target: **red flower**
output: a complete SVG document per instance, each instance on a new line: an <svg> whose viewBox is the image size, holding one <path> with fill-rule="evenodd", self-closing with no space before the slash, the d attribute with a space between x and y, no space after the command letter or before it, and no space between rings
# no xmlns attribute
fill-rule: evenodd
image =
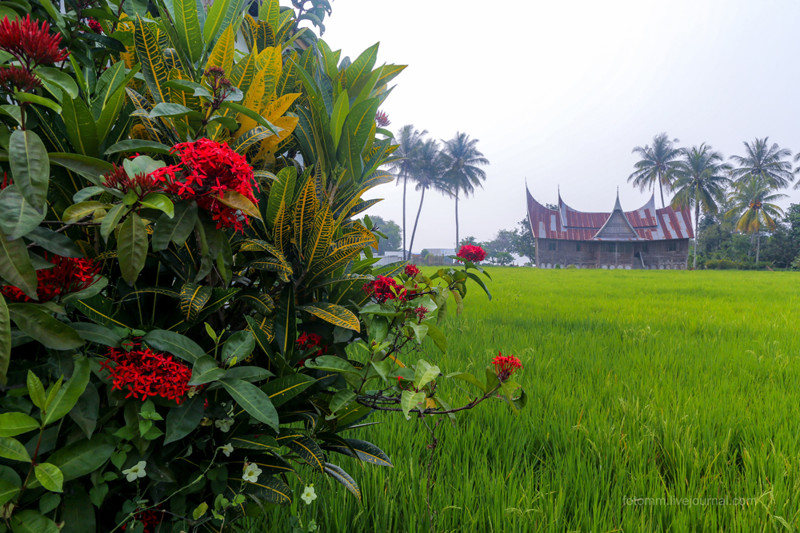
<svg viewBox="0 0 800 533"><path fill-rule="evenodd" d="M407 293L404 287L391 278L379 275L375 280L364 285L363 289L380 303L394 299L405 300Z"/></svg>
<svg viewBox="0 0 800 533"><path fill-rule="evenodd" d="M501 383L507 380L519 369L523 367L521 361L516 357L512 355L510 356L502 356L502 352L499 352L498 356L493 359L492 364L494 365L496 374Z"/></svg>
<svg viewBox="0 0 800 533"><path fill-rule="evenodd" d="M227 227L243 232L245 223L250 223L246 214L223 203L220 199L229 191L236 192L257 205L253 190L257 188L252 169L243 156L235 152L226 144L203 138L196 141L178 144L173 147L173 152L180 155L181 164L162 167L152 173L151 178L166 183L165 190L183 199L194 199L200 207L208 211L216 222L218 228Z"/></svg>
<svg viewBox="0 0 800 533"><path fill-rule="evenodd" d="M49 65L66 59L69 55L69 51L60 49L61 34L50 34L50 25L44 21L38 23L30 18L30 13L23 19L10 20L7 16L0 22L0 50L4 50L10 53L30 70L39 65Z"/></svg>
<svg viewBox="0 0 800 533"><path fill-rule="evenodd" d="M404 267L404 272L408 277L413 278L417 276L420 272L420 271L416 265L413 264L409 264Z"/></svg>
<svg viewBox="0 0 800 533"><path fill-rule="evenodd" d="M421 322L425 317L428 312L427 308L423 306L418 307L413 310L416 314L419 322Z"/></svg>
<svg viewBox="0 0 800 533"><path fill-rule="evenodd" d="M161 505L159 505L152 509L139 511L135 512L133 517L136 522L141 522L143 525L142 533L153 533L158 525L163 521L164 515L164 511L160 509ZM125 524L121 527L122 531L127 529L127 524Z"/></svg>
<svg viewBox="0 0 800 533"><path fill-rule="evenodd" d="M31 92L41 85L39 81L30 71L25 68L17 66L9 66L7 67L0 67L0 90L9 93L13 93L17 91L24 92Z"/></svg>
<svg viewBox="0 0 800 533"><path fill-rule="evenodd" d="M106 359L100 363L101 367L108 372L113 382L113 390L129 390L126 397L132 397L144 400L151 396L158 396L170 400L174 400L179 406L184 400L191 387L187 386L193 372L190 368L174 359L171 355L154 352L148 348L125 351L109 348Z"/></svg>
<svg viewBox="0 0 800 533"><path fill-rule="evenodd" d="M475 263L479 262L484 260L486 256L486 252L479 246L469 245L462 246L457 254L458 258Z"/></svg>
<svg viewBox="0 0 800 533"><path fill-rule="evenodd" d="M92 18L88 18L86 22L88 27L93 31L98 34L102 34L104 31L100 23L96 20Z"/></svg>
<svg viewBox="0 0 800 533"><path fill-rule="evenodd" d="M55 265L51 268L38 270L37 275L38 284L37 289L38 302L44 302L52 300L60 295L81 291L93 285L97 280L96 275L99 269L99 265L95 265L91 259L82 259L70 258L54 255L48 260ZM33 301L20 289L11 285L2 286L0 290L7 300L14 302L28 302Z"/></svg>
<svg viewBox="0 0 800 533"><path fill-rule="evenodd" d="M377 126L384 128L389 126L391 123L386 113L382 111L378 111L376 114L375 119Z"/></svg>

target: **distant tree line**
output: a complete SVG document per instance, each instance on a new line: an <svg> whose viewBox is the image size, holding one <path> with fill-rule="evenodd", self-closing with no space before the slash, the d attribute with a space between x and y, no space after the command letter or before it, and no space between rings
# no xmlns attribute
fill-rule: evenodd
<svg viewBox="0 0 800 533"><path fill-rule="evenodd" d="M798 206L793 204L786 214L775 202L787 196L779 192L792 183L800 168L793 168L791 151L774 143L770 144L767 137L744 143L743 153L726 158L706 143L689 148L675 146L678 141L663 133L654 137L652 144L632 149L640 158L628 180L642 191L658 188L663 207L666 194L674 208L691 208L696 239L693 248L692 266L696 268L710 261L723 261L726 266L750 267L759 265L762 259L784 269L797 261L800 244L794 233L800 232ZM800 158L799 154L793 158L796 163Z"/></svg>
<svg viewBox="0 0 800 533"><path fill-rule="evenodd" d="M487 252L487 262L499 265L508 265L514 262L516 257L527 259L526 263L532 264L535 258L534 238L527 217L517 223L516 227L512 229L500 229L493 240L480 242L470 235L461 241L459 245L471 244L480 246Z"/></svg>

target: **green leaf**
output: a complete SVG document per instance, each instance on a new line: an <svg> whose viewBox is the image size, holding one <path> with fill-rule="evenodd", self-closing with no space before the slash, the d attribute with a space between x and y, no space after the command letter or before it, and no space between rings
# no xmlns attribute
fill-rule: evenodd
<svg viewBox="0 0 800 533"><path fill-rule="evenodd" d="M46 402L46 396L44 387L41 381L38 377L32 370L28 370L27 374L26 383L28 394L35 406L40 409L44 409Z"/></svg>
<svg viewBox="0 0 800 533"><path fill-rule="evenodd" d="M59 519L64 522L64 526L60 533L90 533L96 531L96 520L95 511L90 498L86 491L83 487L72 484L69 491L65 495ZM105 483L100 486L107 486Z"/></svg>
<svg viewBox="0 0 800 533"><path fill-rule="evenodd" d="M225 101L221 103L221 108L228 108L244 115L256 121L257 123L271 131L275 136L281 130L271 123L259 113L252 109L243 105L229 101Z"/></svg>
<svg viewBox="0 0 800 533"><path fill-rule="evenodd" d="M0 437L0 457L1 457L15 461L26 462L31 462L30 456L24 446L16 439L8 437Z"/></svg>
<svg viewBox="0 0 800 533"><path fill-rule="evenodd" d="M277 432L279 429L279 418L276 410L269 398L263 391L254 385L248 382L236 379L224 379L220 381L225 389L237 403L241 407L257 420L268 425Z"/></svg>
<svg viewBox="0 0 800 533"><path fill-rule="evenodd" d="M290 504L291 500L290 496L291 490L285 483L275 476L261 477L258 482L250 484L261 489L258 496L267 502L282 505Z"/></svg>
<svg viewBox="0 0 800 533"><path fill-rule="evenodd" d="M50 172L50 162L44 144L37 134L28 130L16 130L11 133L9 140L9 163L15 184L24 198L33 206L42 206L46 203Z"/></svg>
<svg viewBox="0 0 800 533"><path fill-rule="evenodd" d="M62 106L50 98L44 97L29 93L19 92L15 92L14 96L18 102L26 102L36 104L50 109L56 113L61 114L63 113ZM65 98L64 101L70 101L70 98Z"/></svg>
<svg viewBox="0 0 800 533"><path fill-rule="evenodd" d="M318 370L328 371L340 373L348 373L359 374L359 371L348 362L346 360L336 356L323 355L306 361L306 367Z"/></svg>
<svg viewBox="0 0 800 533"><path fill-rule="evenodd" d="M171 200L165 194L159 193L151 193L141 200L139 204L144 207L158 210L166 213L168 217L173 218L174 216L174 206Z"/></svg>
<svg viewBox="0 0 800 533"><path fill-rule="evenodd" d="M331 399L329 404L329 408L333 416L334 414L342 408L347 406L355 399L356 395L352 390L346 389L342 389L335 394Z"/></svg>
<svg viewBox="0 0 800 533"><path fill-rule="evenodd" d="M363 153L366 147L370 131L374 124L374 119L379 103L379 99L373 98L355 105L346 118L342 135L337 151L337 159L347 170L348 174L354 182L360 182L363 169Z"/></svg>
<svg viewBox="0 0 800 533"><path fill-rule="evenodd" d="M74 407L69 413L70 418L81 428L87 438L91 438L96 427L99 414L99 407L100 401L98 392L94 385L90 384L86 388Z"/></svg>
<svg viewBox="0 0 800 533"><path fill-rule="evenodd" d="M116 143L105 150L104 155L111 155L116 153L125 152L146 153L169 154L171 148L168 146L156 141L137 139L127 139Z"/></svg>
<svg viewBox="0 0 800 533"><path fill-rule="evenodd" d="M168 74L162 50L155 35L144 21L138 16L134 22L134 43L137 55L142 67L142 73L150 93L156 103L169 101L165 85L168 80Z"/></svg>
<svg viewBox="0 0 800 533"><path fill-rule="evenodd" d="M25 236L37 245L46 250L55 254L65 257L78 258L83 257L83 254L71 239L62 233L54 231L44 227L36 227Z"/></svg>
<svg viewBox="0 0 800 533"><path fill-rule="evenodd" d="M110 208L110 204L105 203L93 200L91 200L69 205L62 214L62 221L68 224L80 221L82 219L88 216L92 216L96 211Z"/></svg>
<svg viewBox="0 0 800 533"><path fill-rule="evenodd" d="M441 372L438 366L433 365L422 359L418 359L415 369L415 375L414 382L415 388L420 389L438 377Z"/></svg>
<svg viewBox="0 0 800 533"><path fill-rule="evenodd" d="M89 361L86 357L80 356L74 360L74 368L72 376L57 394L55 398L49 405L46 413L43 418L43 425L49 424L64 417L73 408L84 391L89 381L90 373L90 368Z"/></svg>
<svg viewBox="0 0 800 533"><path fill-rule="evenodd" d="M242 330L234 333L225 343L222 348L221 359L225 364L232 364L234 357L238 363L250 355L255 348L255 339L252 333L247 330Z"/></svg>
<svg viewBox="0 0 800 533"><path fill-rule="evenodd" d="M14 514L11 518L11 527L13 533L59 533L59 528L53 521L36 511L30 510L25 510Z"/></svg>
<svg viewBox="0 0 800 533"><path fill-rule="evenodd" d="M219 201L225 205L233 209L238 210L247 215L260 220L261 219L261 215L258 209L252 201L243 195L233 190L227 190L223 196L215 196Z"/></svg>
<svg viewBox="0 0 800 533"><path fill-rule="evenodd" d="M10 315L4 298L0 295L0 385L5 385L7 382L7 374L10 362L10 357L12 344Z"/></svg>
<svg viewBox="0 0 800 533"><path fill-rule="evenodd" d="M199 358L204 356L205 352L197 343L185 336L171 331L163 330L152 330L145 335L143 339L147 344L156 349L168 352L183 360L194 364Z"/></svg>
<svg viewBox="0 0 800 533"><path fill-rule="evenodd" d="M91 439L78 441L56 451L48 458L50 463L60 468L64 477L65 482L91 473L98 469L111 457L115 448L114 439L108 435L98 434Z"/></svg>
<svg viewBox="0 0 800 533"><path fill-rule="evenodd" d="M55 465L48 463L40 463L35 466L34 470L36 478L44 488L52 492L63 492L63 475L60 469Z"/></svg>
<svg viewBox="0 0 800 533"><path fill-rule="evenodd" d="M425 401L425 394L421 392L415 392L407 390L403 390L401 397L401 408L407 420L411 418L409 414L410 410L416 408L421 403Z"/></svg>
<svg viewBox="0 0 800 533"><path fill-rule="evenodd" d="M189 384L193 386L205 384L218 380L225 375L225 370L219 367L218 363L214 357L204 355L196 360L193 366L192 373Z"/></svg>
<svg viewBox="0 0 800 533"><path fill-rule="evenodd" d="M20 486L13 483L9 481L4 479L0 479L0 507L4 506L7 502L14 498L19 492Z"/></svg>
<svg viewBox="0 0 800 533"><path fill-rule="evenodd" d="M174 206L174 216L171 218L166 215L162 215L156 222L152 239L152 247L154 252L164 250L167 248L170 242L180 245L184 243L191 233L197 220L197 203L180 202Z"/></svg>
<svg viewBox="0 0 800 533"><path fill-rule="evenodd" d="M155 105L149 113L148 118L152 119L160 117L181 117L194 112L193 110L185 106L179 104L164 102Z"/></svg>
<svg viewBox="0 0 800 533"><path fill-rule="evenodd" d="M251 382L264 380L275 375L273 373L263 368L254 366L235 366L237 367L230 368L225 371L225 377L228 378L239 379Z"/></svg>
<svg viewBox="0 0 800 533"><path fill-rule="evenodd" d="M97 155L98 140L95 121L91 111L84 102L82 98L64 98L62 103L63 107L62 119L63 119L68 139L75 150L80 154L91 156Z"/></svg>
<svg viewBox="0 0 800 533"><path fill-rule="evenodd" d="M348 446L336 445L328 445L325 449L330 449L349 456L356 457L362 461L375 465L390 467L394 466L387 455L377 446L369 442L356 439L344 439Z"/></svg>
<svg viewBox="0 0 800 533"><path fill-rule="evenodd" d="M38 281L36 272L31 262L26 245L22 239L18 239L11 241L8 240L4 233L0 230L0 276L9 284L21 289L29 298L38 299L37 293Z"/></svg>
<svg viewBox="0 0 800 533"><path fill-rule="evenodd" d="M480 382L474 375L470 373L460 372L457 372L446 375L446 379L459 379L467 382L475 386L484 393L488 390L483 383Z"/></svg>
<svg viewBox="0 0 800 533"><path fill-rule="evenodd" d="M74 322L70 326L85 340L109 347L119 347L122 337L115 331L101 325L89 322Z"/></svg>
<svg viewBox="0 0 800 533"><path fill-rule="evenodd" d="M35 69L34 73L42 80L47 81L59 87L63 92L67 94L69 98L77 98L79 94L77 85L72 77L63 71L53 67L40 66Z"/></svg>
<svg viewBox="0 0 800 533"><path fill-rule="evenodd" d="M203 398L198 395L188 400L178 407L174 407L169 410L166 419L166 433L164 441L164 445L177 441L188 435L199 426L204 415Z"/></svg>
<svg viewBox="0 0 800 533"><path fill-rule="evenodd" d="M345 486L345 488L353 494L360 500L361 498L361 492L358 486L351 476L338 466L330 463L324 463L323 471L340 483Z"/></svg>
<svg viewBox="0 0 800 533"><path fill-rule="evenodd" d="M221 27L224 18L228 11L230 3L230 0L215 0L209 8L202 35L205 42L206 46L210 46L215 39Z"/></svg>
<svg viewBox="0 0 800 533"><path fill-rule="evenodd" d="M25 200L25 199L14 184L8 186L0 192L0 229L12 240L26 235L38 226L44 218L45 214L44 209L37 209Z"/></svg>
<svg viewBox="0 0 800 533"><path fill-rule="evenodd" d="M308 305L301 307L301 309L331 324L358 332L360 332L360 323L358 317L347 308L334 304L326 302L317 302L312 305Z"/></svg>
<svg viewBox="0 0 800 533"><path fill-rule="evenodd" d="M122 217L130 211L130 206L121 203L113 206L102 219L100 227L100 234L106 242L111 233L116 229Z"/></svg>
<svg viewBox="0 0 800 533"><path fill-rule="evenodd" d="M190 282L185 284L181 287L180 298L180 306L183 319L189 321L194 321L202 309L208 302L212 296L213 291L211 287L205 286L195 283Z"/></svg>
<svg viewBox="0 0 800 533"><path fill-rule="evenodd" d="M56 350L70 350L81 346L85 343L75 330L66 324L56 319L38 305L27 303L8 304L11 319L22 332L35 339L46 347Z"/></svg>
<svg viewBox="0 0 800 533"><path fill-rule="evenodd" d="M173 11L174 23L179 42L182 46L184 51L189 57L192 62L197 61L202 55L205 49L198 13L198 5L195 0L173 0Z"/></svg>
<svg viewBox="0 0 800 533"><path fill-rule="evenodd" d="M424 324L418 324L413 322L409 322L408 325L414 333L415 338L417 343L421 345L427 335L428 330L428 326Z"/></svg>
<svg viewBox="0 0 800 533"><path fill-rule="evenodd" d="M135 213L131 213L129 217L123 223L120 228L118 239L117 255L123 279L131 285L135 282L139 274L144 267L147 256L148 241L145 224L141 217Z"/></svg>
<svg viewBox="0 0 800 533"><path fill-rule="evenodd" d="M268 395L274 406L279 407L303 392L311 386L316 384L316 380L308 375L292 373L270 381L261 388Z"/></svg>
<svg viewBox="0 0 800 533"><path fill-rule="evenodd" d="M59 165L84 177L96 185L101 185L101 176L111 171L113 167L111 163L92 157L79 154L54 152L49 154L49 159L51 164Z"/></svg>
<svg viewBox="0 0 800 533"><path fill-rule="evenodd" d="M0 437L12 437L40 428L39 422L33 418L23 413L18 412L0 413Z"/></svg>
<svg viewBox="0 0 800 533"><path fill-rule="evenodd" d="M300 435L287 438L277 438L278 442L296 453L313 468L322 472L325 460L324 453L316 442L312 439L308 437Z"/></svg>

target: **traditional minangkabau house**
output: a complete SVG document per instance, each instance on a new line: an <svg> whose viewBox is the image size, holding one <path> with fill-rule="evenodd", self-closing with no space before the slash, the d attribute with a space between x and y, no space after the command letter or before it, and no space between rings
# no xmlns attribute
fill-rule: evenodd
<svg viewBox="0 0 800 533"><path fill-rule="evenodd" d="M575 210L564 203L559 192L557 209L550 209L537 202L526 189L529 221L535 241L535 264L541 268L564 268L571 265L580 268L629 269L686 269L690 240L694 237L689 210L670 207L656 209L653 196L643 207L633 211L622 211L618 194L612 212L583 212Z"/></svg>

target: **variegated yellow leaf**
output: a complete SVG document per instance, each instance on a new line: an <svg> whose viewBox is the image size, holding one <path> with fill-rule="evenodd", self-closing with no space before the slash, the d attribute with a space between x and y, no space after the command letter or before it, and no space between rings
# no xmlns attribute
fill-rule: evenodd
<svg viewBox="0 0 800 533"><path fill-rule="evenodd" d="M358 317L348 309L344 307L330 303L324 302L320 302L304 306L301 309L331 324L358 332L360 331L360 323Z"/></svg>
<svg viewBox="0 0 800 533"><path fill-rule="evenodd" d="M313 226L304 247L304 253L307 267L311 270L314 264L324 259L328 254L335 229L329 206L326 204L315 216Z"/></svg>
<svg viewBox="0 0 800 533"><path fill-rule="evenodd" d="M164 85L168 80L168 74L161 48L158 43L159 33L157 29L155 35L148 24L143 23L142 19L138 15L135 24L134 40L136 53L142 66L142 73L149 90L156 103L167 102L168 99Z"/></svg>
<svg viewBox="0 0 800 533"><path fill-rule="evenodd" d="M208 302L212 295L212 288L194 283L187 283L182 286L180 294L180 305L182 314L185 320L193 321Z"/></svg>
<svg viewBox="0 0 800 533"><path fill-rule="evenodd" d="M210 67L218 67L223 69L226 75L230 75L232 69L234 57L234 46L235 42L234 25L232 24L226 27L215 44L210 55L206 65L206 70Z"/></svg>
<svg viewBox="0 0 800 533"><path fill-rule="evenodd" d="M215 198L225 205L233 209L241 211L247 215L261 220L261 215L258 209L252 201L243 195L233 190L228 190L221 196L215 196Z"/></svg>
<svg viewBox="0 0 800 533"><path fill-rule="evenodd" d="M317 197L316 181L312 176L307 179L295 203L294 210L294 237L297 248L301 253L301 257L303 257L303 246L305 241L309 238L314 225L315 217L319 203Z"/></svg>

